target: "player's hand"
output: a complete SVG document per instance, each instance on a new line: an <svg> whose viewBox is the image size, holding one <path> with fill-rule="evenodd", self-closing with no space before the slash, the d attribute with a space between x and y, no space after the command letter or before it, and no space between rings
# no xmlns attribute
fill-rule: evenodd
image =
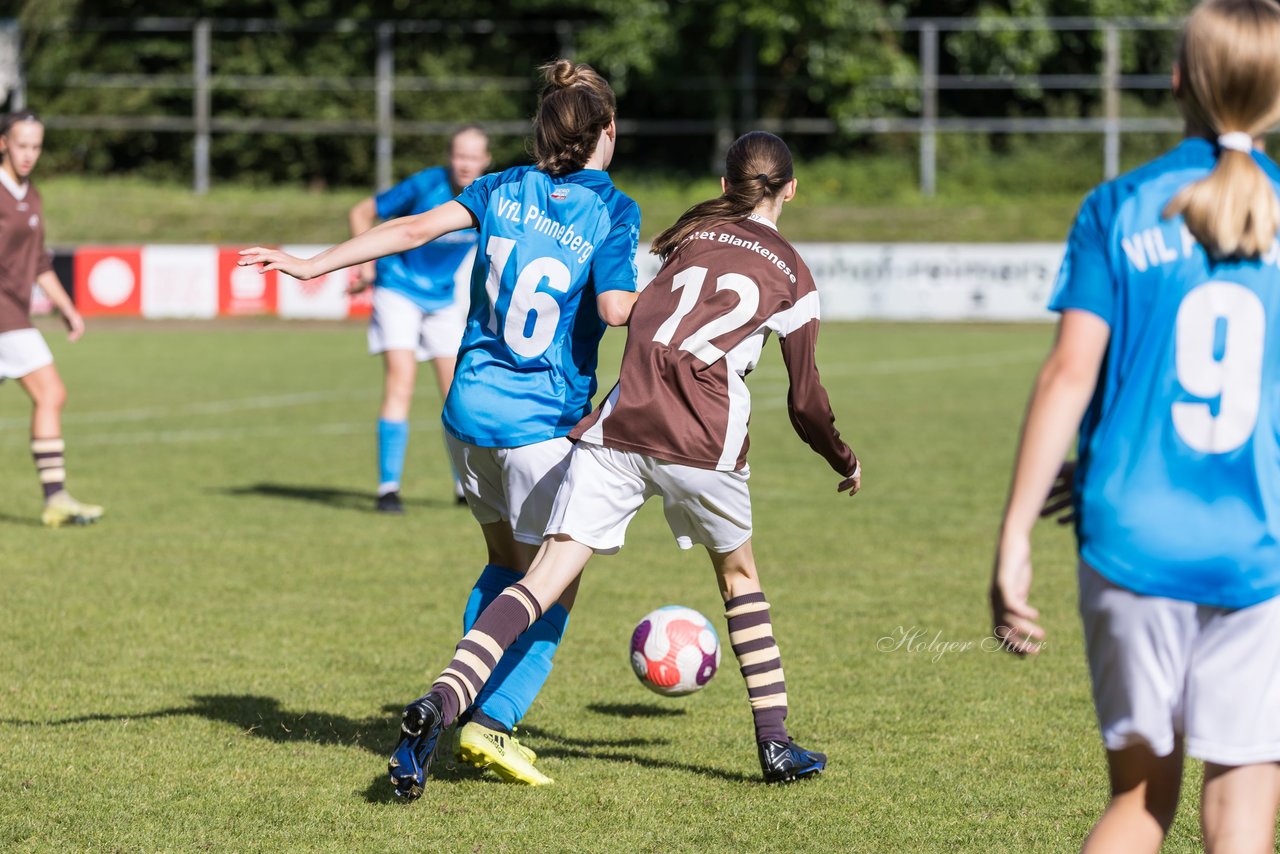
<svg viewBox="0 0 1280 854"><path fill-rule="evenodd" d="M347 293L351 295L356 295L366 290L373 285L376 275L376 262L368 262L351 269Z"/></svg>
<svg viewBox="0 0 1280 854"><path fill-rule="evenodd" d="M1032 579L1031 551L1029 538L1021 535L1003 535L996 558L990 592L993 632L1003 649L1020 656L1036 655L1042 647L1045 635L1043 628L1038 624L1039 612L1027 602Z"/></svg>
<svg viewBox="0 0 1280 854"><path fill-rule="evenodd" d="M301 259L277 249L269 249L261 247L253 247L239 251L238 266L256 266L261 274L271 270L277 270L300 280L307 280L316 277L309 260Z"/></svg>
<svg viewBox="0 0 1280 854"><path fill-rule="evenodd" d="M837 488L838 492L847 492L851 496L855 495L859 492L861 487L862 471L860 461L855 459L855 468L851 475L840 482Z"/></svg>
<svg viewBox="0 0 1280 854"><path fill-rule="evenodd" d="M1040 513L1040 518L1049 518L1057 516L1056 522L1060 525L1067 525L1073 523L1075 519L1074 504L1074 480L1076 468L1076 461L1068 460L1063 464Z"/></svg>
<svg viewBox="0 0 1280 854"><path fill-rule="evenodd" d="M80 339L84 333L85 329L85 325L82 317L77 310L72 309L71 311L63 315L62 319L67 329L68 340L74 342Z"/></svg>

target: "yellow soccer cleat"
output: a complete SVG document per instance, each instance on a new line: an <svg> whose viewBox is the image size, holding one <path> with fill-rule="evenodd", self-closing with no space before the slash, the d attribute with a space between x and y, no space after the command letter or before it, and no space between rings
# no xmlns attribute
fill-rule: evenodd
<svg viewBox="0 0 1280 854"><path fill-rule="evenodd" d="M553 780L535 768L536 753L522 746L514 736L484 727L474 722L470 722L461 728L458 746L458 759L479 768L489 768L505 781L522 783L535 786L552 784Z"/></svg>
<svg viewBox="0 0 1280 854"><path fill-rule="evenodd" d="M66 524L88 525L96 521L105 513L103 507L80 502L64 489L49 497L46 501L41 517L44 525L50 527L60 527Z"/></svg>

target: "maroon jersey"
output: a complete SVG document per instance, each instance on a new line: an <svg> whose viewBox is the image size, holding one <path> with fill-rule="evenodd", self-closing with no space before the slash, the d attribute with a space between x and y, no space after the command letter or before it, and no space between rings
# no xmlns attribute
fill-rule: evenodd
<svg viewBox="0 0 1280 854"><path fill-rule="evenodd" d="M767 220L753 218L693 234L668 258L656 278L639 296L633 310L619 380L601 407L581 421L570 434L571 438L701 468L735 472L746 465L750 396L743 378L754 369L770 332L778 335L790 383L788 406L795 431L841 475L851 475L856 459L839 434L814 361L819 315L818 293L809 270L792 247Z"/></svg>
<svg viewBox="0 0 1280 854"><path fill-rule="evenodd" d="M51 259L45 248L43 214L40 196L31 181L19 186L5 172L0 180L0 333L31 327L30 308L33 286L37 276L52 269Z"/></svg>

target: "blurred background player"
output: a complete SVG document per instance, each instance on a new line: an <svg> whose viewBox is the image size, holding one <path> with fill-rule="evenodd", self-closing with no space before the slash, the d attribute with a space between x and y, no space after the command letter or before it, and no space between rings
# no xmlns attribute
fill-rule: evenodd
<svg viewBox="0 0 1280 854"><path fill-rule="evenodd" d="M443 411L446 439L487 548L488 562L473 590L464 615L464 632L502 591L520 579L537 553L572 446L566 435L590 409L599 343L607 325L625 325L635 300L639 210L633 201L615 188L606 171L614 153L616 100L607 82L590 67L561 60L541 68L546 81L534 123L534 164L480 177L454 201L426 213L387 222L304 262L277 250L245 249L241 263L281 270L302 279L420 245L449 232L479 226L481 249L472 279L471 306L457 372ZM491 768L506 780L541 786L553 781L534 766L534 755L513 739L514 724L524 716L551 672L553 656L563 637L577 584L545 608L462 718L454 752L464 761ZM421 764L411 755L392 761L392 777L399 793L415 798L422 788Z"/></svg>
<svg viewBox="0 0 1280 854"><path fill-rule="evenodd" d="M1078 427L1079 453L1074 482L1080 606L1096 711L1108 761L1112 799L1083 846L1086 852L1157 852L1175 816L1186 753L1205 762L1200 819L1207 851L1272 852L1280 799L1280 422L1280 198L1280 169L1260 151L1260 137L1280 120L1280 6L1271 0L1209 0L1194 9L1182 35L1172 86L1187 124L1187 139L1165 156L1097 189L1084 200L1050 306L1062 314L1057 339L1032 393L999 542L991 589L994 628L1014 653L1035 654L1045 634L1028 599L1032 578L1029 532Z"/></svg>
<svg viewBox="0 0 1280 854"><path fill-rule="evenodd" d="M779 337L789 379L788 409L796 431L842 478L836 489L856 495L862 479L858 459L840 436L815 364L820 302L814 280L796 251L777 231L776 220L796 189L791 154L781 138L755 131L738 138L728 150L722 196L696 205L653 241L653 251L665 260L662 268L634 305L618 382L599 409L582 420L569 435L578 440L552 510L545 543L525 577L502 592L475 622L429 693L406 708L393 779L400 795L419 795L436 735L483 691L487 677L505 664L504 651L577 581L592 554L619 551L629 522L649 497L660 496L668 523L681 548L704 545L717 576L733 649L746 682L762 775L766 783L782 783L813 776L825 769L827 756L796 746L786 728L788 699L779 650L752 551L752 520L747 461L750 396L745 383L771 333Z"/></svg>
<svg viewBox="0 0 1280 854"><path fill-rule="evenodd" d="M38 284L61 315L71 341L79 340L84 331L83 321L57 276L44 243L45 233L41 197L29 178L41 155L45 127L34 113L24 111L6 116L0 129L0 334L0 380L15 378L32 400L31 450L44 493L43 523L54 528L69 523L88 524L103 516L103 507L78 502L67 490L61 418L67 393L46 342L30 320L33 284Z"/></svg>
<svg viewBox="0 0 1280 854"><path fill-rule="evenodd" d="M463 229L413 249L360 265L352 294L374 286L373 308L368 331L369 353L384 356L384 387L378 426L379 481L376 508L387 513L403 513L400 490L409 434L409 417L419 361L432 363L442 400L447 397L466 320L468 283L478 235L474 229ZM387 190L356 204L348 215L353 237L371 229L377 221L423 213L451 200L487 170L491 163L487 136L478 125L466 125L455 132L449 141L448 166L422 170ZM460 504L465 501L455 473L455 495Z"/></svg>

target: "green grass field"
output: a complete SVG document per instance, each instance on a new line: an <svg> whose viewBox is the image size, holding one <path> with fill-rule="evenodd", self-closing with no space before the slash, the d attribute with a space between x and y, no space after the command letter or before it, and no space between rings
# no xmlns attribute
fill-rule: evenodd
<svg viewBox="0 0 1280 854"><path fill-rule="evenodd" d="M986 650L985 586L996 525L1025 394L1052 332L1045 326L827 324L819 357L841 426L865 462L865 491L853 501L835 494L836 477L792 434L785 411L785 377L774 347L752 379L755 542L787 671L793 735L832 756L827 775L784 790L760 786L744 687L728 650L720 673L700 694L674 701L648 693L630 673L626 646L635 620L657 605L695 606L723 628L721 606L704 556L676 549L656 505L642 511L621 554L590 565L556 670L523 729L556 786L538 790L509 786L477 771L446 773L412 806L393 801L384 774L399 711L449 659L466 595L484 559L478 528L450 499L432 382L419 382L403 519L371 513L379 363L364 355L361 326L261 322L193 324L95 323L78 345L48 333L71 394L65 430L73 491L109 509L95 528L49 531L36 525L38 487L26 449L28 402L13 383L0 389L0 578L5 594L0 636L0 851L252 851L1066 851L1075 849L1106 801L1105 766L1092 712L1076 613L1071 535L1048 523L1039 534L1035 595L1050 635L1042 656L1027 662ZM1198 849L1197 771L1191 769L1167 851ZM611 334L601 360L606 383L617 364L621 338ZM970 648L927 648L936 639Z"/></svg>

